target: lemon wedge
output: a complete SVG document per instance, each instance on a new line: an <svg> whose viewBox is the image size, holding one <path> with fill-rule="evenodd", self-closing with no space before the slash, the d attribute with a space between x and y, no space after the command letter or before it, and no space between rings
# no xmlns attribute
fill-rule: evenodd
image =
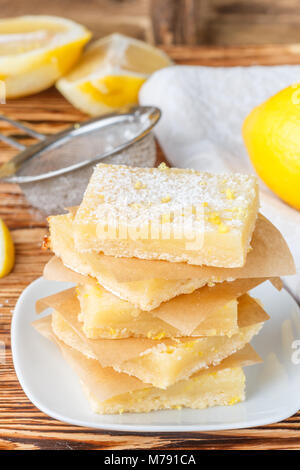
<svg viewBox="0 0 300 470"><path fill-rule="evenodd" d="M113 34L89 45L77 65L70 73L59 80L56 85L60 91L74 106L91 115L99 115L117 110L137 103L139 89L148 77L155 71L173 63L164 52L144 42L118 34Z"/></svg>
<svg viewBox="0 0 300 470"><path fill-rule="evenodd" d="M84 45L91 38L91 33L84 27L72 21L63 18L52 16L38 16L25 16L0 20L0 79L5 83L6 98L14 98L36 93L53 85L59 77L68 72L73 65L78 61Z"/></svg>
<svg viewBox="0 0 300 470"><path fill-rule="evenodd" d="M11 235L7 227L4 222L0 218L0 278L6 276L12 269L14 265L15 255L14 245L12 239Z"/></svg>

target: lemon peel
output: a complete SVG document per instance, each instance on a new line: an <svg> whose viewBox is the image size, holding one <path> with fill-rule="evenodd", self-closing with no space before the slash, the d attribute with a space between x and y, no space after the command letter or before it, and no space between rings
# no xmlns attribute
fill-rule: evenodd
<svg viewBox="0 0 300 470"><path fill-rule="evenodd" d="M84 46L91 36L90 32L84 27L73 21L55 16L39 15L33 15L0 20L0 61L1 79L5 83L6 98L16 98L39 92L53 85L57 79L69 71L78 60Z"/></svg>
<svg viewBox="0 0 300 470"><path fill-rule="evenodd" d="M10 232L5 224L1 218L0 221L0 279L10 273L13 268L15 260L15 251L13 241Z"/></svg>
<svg viewBox="0 0 300 470"><path fill-rule="evenodd" d="M171 61L165 53L154 47L142 41L119 34L112 34L93 43L88 47L77 65L69 74L58 80L56 85L60 92L76 107L82 111L91 115L100 115L108 112L112 112L138 103L138 94L141 87L150 74L159 69L171 65Z"/></svg>

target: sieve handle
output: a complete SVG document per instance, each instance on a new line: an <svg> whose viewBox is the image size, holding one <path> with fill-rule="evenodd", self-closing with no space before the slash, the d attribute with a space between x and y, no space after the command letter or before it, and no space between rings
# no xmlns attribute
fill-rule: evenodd
<svg viewBox="0 0 300 470"><path fill-rule="evenodd" d="M16 140L12 138L0 133L0 140L22 151L7 162L0 166L0 178L7 178L15 173L22 162L31 156L31 150ZM13 126L19 129L25 131L29 135L39 140L43 140L47 137L44 134L37 132L21 123L5 116L0 115L0 120L7 122Z"/></svg>
<svg viewBox="0 0 300 470"><path fill-rule="evenodd" d="M0 140L10 145L19 149L20 150L24 150L26 147L22 144L12 138L7 136L0 133Z"/></svg>
<svg viewBox="0 0 300 470"><path fill-rule="evenodd" d="M0 120L7 122L13 126L21 130L22 130L33 137L34 137L37 139L42 140L46 138L46 135L45 135L34 130L26 126L20 122L18 121L16 121L3 115L0 115Z"/></svg>

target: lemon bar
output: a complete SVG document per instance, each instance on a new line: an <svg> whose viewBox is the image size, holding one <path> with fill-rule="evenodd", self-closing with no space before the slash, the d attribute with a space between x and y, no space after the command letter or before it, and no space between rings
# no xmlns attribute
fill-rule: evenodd
<svg viewBox="0 0 300 470"><path fill-rule="evenodd" d="M80 303L80 309L79 320L83 323L82 327L86 336L91 339L106 338L147 337L153 339L161 339L167 337L179 337L183 336L182 331L149 312L145 312L135 307L128 302L120 299L109 292L96 283L86 283L88 284L78 285L76 289L78 299ZM236 299L234 299L212 312L203 311L203 316L201 316L201 310L198 306L199 314L199 325L192 331L190 336L207 336L224 335L231 336L238 331L237 309L238 303ZM151 312L159 314L160 306Z"/></svg>
<svg viewBox="0 0 300 470"><path fill-rule="evenodd" d="M63 355L77 375L94 413L109 414L120 414L126 412L148 412L161 409L180 409L184 407L201 409L212 406L225 405L233 405L245 399L245 378L242 367L251 365L262 361L249 344L242 350L227 358L218 365L198 372L188 379L176 383L165 390L154 387L126 374L117 372L111 367L103 368L97 360L88 358L77 350L68 346L57 338L51 329L50 315L34 322L34 327L42 334L59 345Z"/></svg>
<svg viewBox="0 0 300 470"><path fill-rule="evenodd" d="M262 327L264 321L241 327L239 331L230 338L224 336L202 337L188 337L158 340L152 340L143 338L109 339L103 339L91 340L86 338L82 331L80 323L76 320L76 311L70 312L69 307L58 311L54 310L52 315L53 319L52 327L57 337L71 347L79 350L89 358L97 359L103 367L112 367L119 372L124 372L156 387L164 389L176 382L187 378L198 370L220 363L226 357L243 348ZM255 303L257 311L262 311L262 317L265 318L265 313L259 305Z"/></svg>
<svg viewBox="0 0 300 470"><path fill-rule="evenodd" d="M53 252L63 261L64 265L82 274L95 277L101 285L123 299L129 301L143 310L150 310L164 302L182 293L189 293L206 284L207 280L201 279L185 279L173 281L155 278L131 282L118 282L112 274L110 273L106 257L92 253L81 253L75 250L72 229L73 215L71 213L63 215L53 216L48 218L50 231L50 245Z"/></svg>
<svg viewBox="0 0 300 470"><path fill-rule="evenodd" d="M55 216L48 219L51 236L46 238L48 246L69 266L73 269L84 274L89 274L94 277L101 276L103 270L120 283L154 279L159 280L185 281L189 279L200 279L204 281L219 282L237 279L263 277L267 278L295 274L295 265L290 251L282 235L270 221L259 213L251 242L251 249L247 256L246 263L242 268L222 268L202 265L198 266L185 263L173 263L170 270L170 262L159 260L147 260L135 258L123 258L94 253L92 258L89 254L76 253L74 245L72 224L77 208L73 208L71 214ZM63 259L64 251L68 252Z"/></svg>
<svg viewBox="0 0 300 470"><path fill-rule="evenodd" d="M186 262L191 264L224 267L239 267L244 265L255 225L259 207L258 186L256 177L242 174L214 174L192 170L169 168L137 168L118 165L97 164L75 217L74 228L75 247L78 251L97 252L115 256L165 260L172 262Z"/></svg>
<svg viewBox="0 0 300 470"><path fill-rule="evenodd" d="M265 264L262 260L262 253L266 252L264 242L262 246L258 245L258 250L261 254L257 264L257 268L252 270L249 276L242 273L231 273L232 269L224 268L225 274L218 276L212 272L203 275L202 271L209 268L204 267L180 264L183 268L187 267L192 270L191 278L166 279L153 277L127 282L119 281L111 270L114 260L124 261L129 269L126 269L126 276L130 277L138 264L151 263L150 267L145 266L142 272L151 272L153 263L168 264L168 269L163 271L165 276L170 276L172 271L175 271L178 265L174 263L170 266L169 262L107 257L101 254L81 253L75 250L72 231L73 219L73 213L68 214L49 217L50 239L50 246L52 250L62 261L64 265L85 276L82 282L88 282L89 276L93 277L107 290L124 300L145 311L153 310L161 304L181 294L188 294L205 285L226 279L232 280L239 277L244 278L261 278L265 273L261 271L261 266ZM59 271L64 276L64 269L57 260L53 259L45 266L44 277L55 280L65 280L59 278ZM274 266L274 252L272 258L272 269L265 271L267 275L276 275L276 266ZM278 256L283 255L284 248L277 242ZM124 263L119 268L119 273L124 267ZM251 289L255 285L247 287Z"/></svg>
<svg viewBox="0 0 300 470"><path fill-rule="evenodd" d="M161 339L167 337L178 337L183 336L181 329L174 326L160 318L159 315L163 315L165 304L150 312L144 312L128 302L120 299L103 288L95 282L79 285L77 286L76 291L80 306L79 320L83 322L83 330L86 336L91 339L104 338L124 338L132 336L144 336L153 339ZM218 308L214 309L206 308L202 310L197 303L194 308L199 323L196 327L190 334L190 336L207 336L224 335L231 336L238 331L237 310L238 303L236 299L233 299ZM187 296L183 296L187 301L187 305L181 304L176 308L182 310L191 308ZM175 306L177 302L172 302L175 316ZM189 294L194 297L196 302L197 296Z"/></svg>
<svg viewBox="0 0 300 470"><path fill-rule="evenodd" d="M116 396L108 400L104 403L99 400L96 394L92 392L84 385L85 392L90 403L91 408L94 413L105 414L112 414L128 412L147 412L164 409L174 409L179 410L182 408L202 409L217 406L231 406L245 400L245 376L242 367L219 369L212 367L192 378L178 382L167 389L163 390L149 386L137 391ZM99 370L101 366L97 363L93 366ZM94 381L99 380L99 376L95 376ZM84 361L84 356L81 355L80 361ZM114 377L117 379L122 377Z"/></svg>
<svg viewBox="0 0 300 470"><path fill-rule="evenodd" d="M130 303L119 298L102 287L92 278L88 276L83 276L65 267L58 258L53 258L44 268L44 275L47 279L65 282L79 283L76 290L78 298L81 304L81 310L78 318L83 322L83 329L87 337L94 339L98 337L110 337L147 336L155 339L172 336L203 336L224 335L231 336L238 330L237 315L237 304L236 299L266 280L265 278L239 279L229 282L218 283L212 286L205 286L189 294L179 295L168 301L161 304L150 312L144 311ZM62 298L58 304L58 311L64 302ZM43 298L43 303L48 303L47 299ZM51 305L51 295L49 301Z"/></svg>

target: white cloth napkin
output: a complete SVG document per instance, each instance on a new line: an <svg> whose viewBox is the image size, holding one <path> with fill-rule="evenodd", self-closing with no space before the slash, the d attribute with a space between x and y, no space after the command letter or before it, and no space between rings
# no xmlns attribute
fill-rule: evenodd
<svg viewBox="0 0 300 470"><path fill-rule="evenodd" d="M157 71L143 86L140 93L140 104L145 105L157 105L162 111L162 118L156 128L156 136L168 159L173 166L218 172L234 171L245 172L254 172L248 157L241 134L243 120L253 107L261 103L281 89L300 80L300 66L268 66L230 67L174 66ZM284 278L285 285L300 302L300 212L291 208L279 199L261 183L261 210L279 229L287 241L295 259L298 275Z"/></svg>

